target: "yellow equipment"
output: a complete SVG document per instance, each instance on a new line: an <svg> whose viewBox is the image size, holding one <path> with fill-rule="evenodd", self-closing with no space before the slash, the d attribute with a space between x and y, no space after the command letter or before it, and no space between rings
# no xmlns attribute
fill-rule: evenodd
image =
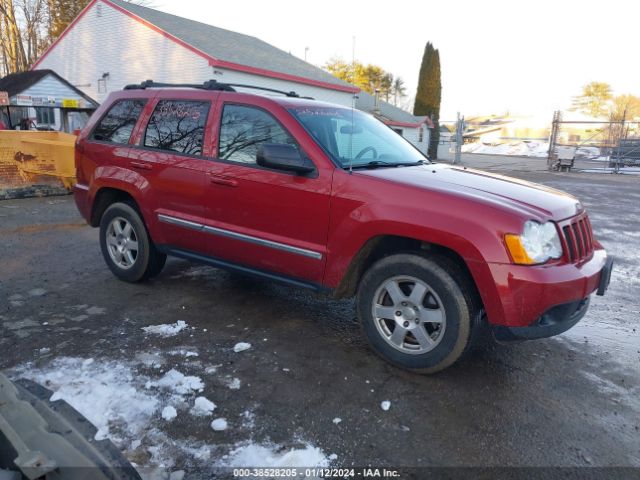
<svg viewBox="0 0 640 480"><path fill-rule="evenodd" d="M62 132L0 130L0 188L15 188L38 184L45 184L53 186L62 186L70 191L76 182L75 173L74 157L75 135Z"/></svg>

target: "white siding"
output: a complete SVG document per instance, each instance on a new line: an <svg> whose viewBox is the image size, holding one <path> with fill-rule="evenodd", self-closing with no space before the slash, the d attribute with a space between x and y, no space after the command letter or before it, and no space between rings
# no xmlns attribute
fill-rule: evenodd
<svg viewBox="0 0 640 480"><path fill-rule="evenodd" d="M426 154L428 150L430 131L425 124L423 127L424 131L423 136L423 141L419 142L419 128L401 127L392 127L393 129L402 129L402 136L419 149L421 152Z"/></svg>
<svg viewBox="0 0 640 480"><path fill-rule="evenodd" d="M302 84L225 69L210 67L208 60L196 54L103 2L97 2L49 52L37 68L53 70L81 90L99 102L103 102L109 92L120 89L125 85L149 79L160 82L181 83L200 83L213 78L226 83L246 83L288 91L293 90L304 96L310 96L320 100L351 106L352 94ZM105 73L109 73L106 83L107 92L98 92L98 81Z"/></svg>
<svg viewBox="0 0 640 480"><path fill-rule="evenodd" d="M187 49L171 41L162 35L102 2L97 2L49 52L36 68L51 69L96 100L101 103L110 91L118 90L128 83L138 83L146 79L168 82L191 82L209 76L210 68L207 60L194 54ZM106 83L108 93L98 92L98 81L104 73L109 73Z"/></svg>
<svg viewBox="0 0 640 480"><path fill-rule="evenodd" d="M74 99L80 101L85 101L84 97L80 95L53 75L49 74L32 86L21 93L21 94L36 97L54 97L59 101L62 99Z"/></svg>
<svg viewBox="0 0 640 480"><path fill-rule="evenodd" d="M277 89L285 91L294 91L302 96L308 96L319 100L351 107L353 95L349 93L293 82L250 74L242 72L218 68L211 68L217 72L221 72L221 74L209 75L207 79L214 78L221 82L258 85L269 88ZM258 93L256 90L252 92Z"/></svg>

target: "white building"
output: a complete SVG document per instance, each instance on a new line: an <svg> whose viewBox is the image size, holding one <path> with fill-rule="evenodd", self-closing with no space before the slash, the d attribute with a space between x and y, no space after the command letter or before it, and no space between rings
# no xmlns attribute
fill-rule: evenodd
<svg viewBox="0 0 640 480"><path fill-rule="evenodd" d="M92 111L98 107L98 103L58 75L53 71L44 69L10 74L0 79L0 121L6 129L16 129L62 130L70 132L83 127Z"/></svg>
<svg viewBox="0 0 640 480"><path fill-rule="evenodd" d="M33 69L51 69L92 98L102 102L110 92L149 79L159 82L174 83L200 83L212 79L227 83L249 84L297 93L324 101L350 106L354 95L359 89L319 68L254 37L230 31L119 0L91 0L88 5L34 65ZM415 125L403 127L403 134L412 142L418 138L421 120L403 111L411 118L401 123ZM418 148L426 150L416 141ZM393 118L388 121L401 121Z"/></svg>

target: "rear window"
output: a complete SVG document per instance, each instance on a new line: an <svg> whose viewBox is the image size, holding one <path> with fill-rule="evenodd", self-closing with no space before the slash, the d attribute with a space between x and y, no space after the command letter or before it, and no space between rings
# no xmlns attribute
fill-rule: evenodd
<svg viewBox="0 0 640 480"><path fill-rule="evenodd" d="M95 140L109 142L119 144L128 144L133 129L146 102L145 100L137 100L121 100L113 104L105 116L100 121L93 131L91 138Z"/></svg>
<svg viewBox="0 0 640 480"><path fill-rule="evenodd" d="M211 102L198 101L161 100L157 105L147 127L144 141L144 145L148 147L178 152L183 154L196 155L201 155L204 135L204 129Z"/></svg>

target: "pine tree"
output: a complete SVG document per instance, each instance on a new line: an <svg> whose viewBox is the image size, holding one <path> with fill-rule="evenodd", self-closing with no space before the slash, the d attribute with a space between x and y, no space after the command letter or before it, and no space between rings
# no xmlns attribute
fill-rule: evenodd
<svg viewBox="0 0 640 480"><path fill-rule="evenodd" d="M433 159L437 159L437 150L439 138L439 117L441 98L441 75L439 51L433 47L432 43L428 42L425 47L424 53L420 70L417 90L414 108L414 115L419 116L428 116L432 118L435 127L432 133L429 148L429 156Z"/></svg>
<svg viewBox="0 0 640 480"><path fill-rule="evenodd" d="M52 41L56 39L79 14L89 2L89 0L48 0L49 14L49 40Z"/></svg>

